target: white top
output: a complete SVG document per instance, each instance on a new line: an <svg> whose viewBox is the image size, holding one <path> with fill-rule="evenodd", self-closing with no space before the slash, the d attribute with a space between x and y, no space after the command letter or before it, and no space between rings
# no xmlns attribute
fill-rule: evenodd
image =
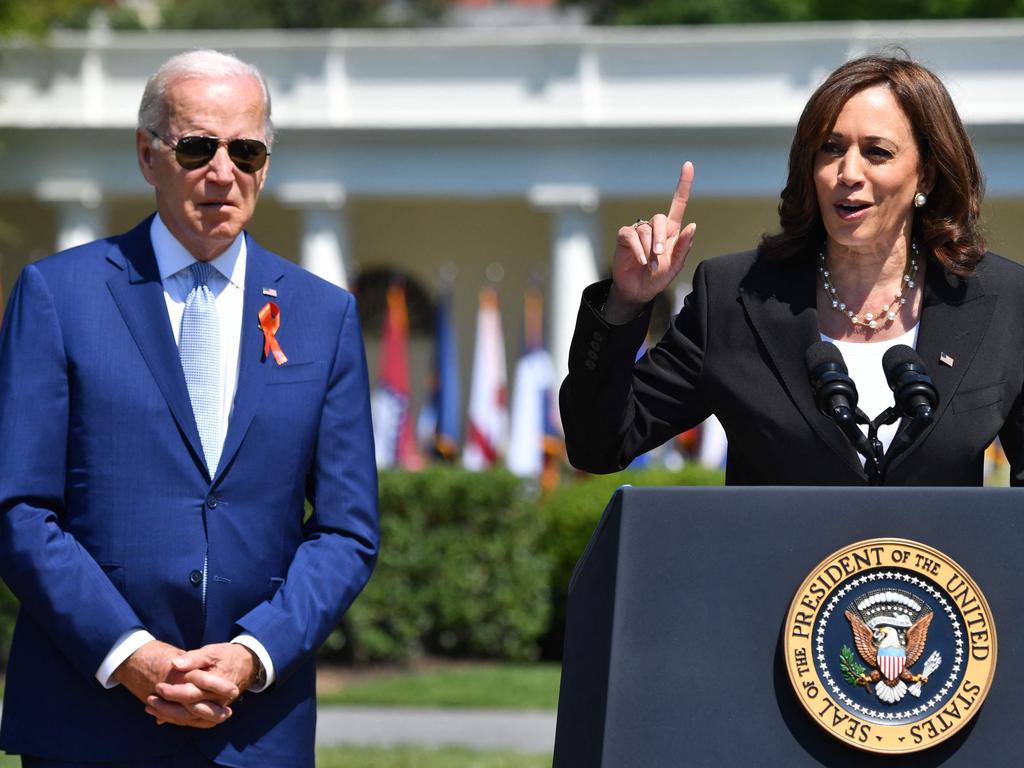
<svg viewBox="0 0 1024 768"><path fill-rule="evenodd" d="M222 445L226 436L237 386L239 365L247 252L244 234L240 234L224 252L210 262L214 269L211 273L208 286L214 295L220 329L221 405L220 441ZM192 278L188 268L196 260L169 231L157 214L151 223L150 236L163 288L169 318L176 345L178 344L185 301L192 287ZM96 672L96 678L106 689L119 685L112 677L118 666L141 646L155 638L145 629L137 628L128 631L118 639ZM255 692L263 690L274 681L275 675L272 661L264 646L251 634L243 633L231 640L252 650L262 663L266 677L265 685L249 689Z"/></svg>
<svg viewBox="0 0 1024 768"><path fill-rule="evenodd" d="M835 344L842 354L850 376L854 380L859 398L858 407L872 420L887 408L894 405L894 396L886 380L882 365L882 358L888 349L897 345L905 345L915 349L919 328L919 322L900 337L878 342L858 342L838 341L821 333L821 340ZM898 421L893 424L879 427L877 436L887 452L899 426ZM867 425L859 425L866 437L868 430Z"/></svg>

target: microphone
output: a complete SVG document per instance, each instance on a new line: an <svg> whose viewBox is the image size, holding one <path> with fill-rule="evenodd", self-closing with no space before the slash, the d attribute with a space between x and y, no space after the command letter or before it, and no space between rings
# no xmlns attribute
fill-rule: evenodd
<svg viewBox="0 0 1024 768"><path fill-rule="evenodd" d="M896 408L902 416L918 421L930 422L938 405L938 392L926 371L923 361L913 349L905 345L897 345L888 349L883 355L882 364L888 385L894 394Z"/></svg>
<svg viewBox="0 0 1024 768"><path fill-rule="evenodd" d="M830 342L820 341L810 345L805 354L806 362L811 384L814 391L816 405L820 413L842 425L850 422L855 423L855 411L858 401L858 395L855 384L849 376L847 367L838 348Z"/></svg>
<svg viewBox="0 0 1024 768"><path fill-rule="evenodd" d="M865 468L870 484L877 485L880 479L878 462L881 454L880 444L867 438L858 426L858 422L869 423L867 417L857 408L858 394L839 349L831 342L817 341L806 350L805 357L810 380L818 410L837 425L853 446L866 459Z"/></svg>
<svg viewBox="0 0 1024 768"><path fill-rule="evenodd" d="M895 407L885 412L893 415L882 423L892 423L899 415L909 419L909 423L896 436L882 459L880 470L883 475L896 457L906 451L931 423L939 402L938 391L926 371L923 361L913 349L905 345L895 345L883 354L882 365L888 384L894 395Z"/></svg>

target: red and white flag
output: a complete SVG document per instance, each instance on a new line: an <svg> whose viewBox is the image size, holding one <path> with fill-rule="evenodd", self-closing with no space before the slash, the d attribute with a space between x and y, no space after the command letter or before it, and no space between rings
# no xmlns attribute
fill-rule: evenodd
<svg viewBox="0 0 1024 768"><path fill-rule="evenodd" d="M497 293L493 288L483 288L480 297L470 392L466 444L463 454L464 467L473 470L481 470L491 466L504 456L508 434L507 378L505 350Z"/></svg>
<svg viewBox="0 0 1024 768"><path fill-rule="evenodd" d="M377 466L381 468L400 466L409 469L419 469L422 463L416 448L410 411L410 384L408 350L408 319L404 286L396 283L388 287L387 306L381 340L378 384L371 398L371 405Z"/></svg>

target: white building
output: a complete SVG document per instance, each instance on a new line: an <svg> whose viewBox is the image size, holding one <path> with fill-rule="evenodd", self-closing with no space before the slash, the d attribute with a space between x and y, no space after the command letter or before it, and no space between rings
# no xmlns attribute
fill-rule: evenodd
<svg viewBox="0 0 1024 768"><path fill-rule="evenodd" d="M805 100L827 73L849 57L897 43L944 78L971 133L987 177L986 221L992 249L1024 260L1024 21L873 23L681 28L561 28L290 32L268 31L55 34L45 45L11 44L0 50L0 263L5 291L25 263L62 247L129 228L152 209L152 197L133 160L135 114L145 79L165 57L191 47L218 47L259 65L269 79L279 132L268 182L251 231L264 245L343 285L399 271L432 299L442 271L454 272L463 369L468 373L477 288L498 274L510 357L518 354L524 288L533 281L546 287L549 344L563 369L581 288L605 271L616 227L665 209L683 159L694 160L697 176L688 218L699 222L698 240L683 280L701 258L754 246L763 230L773 230L792 131ZM421 390L429 357L429 339L415 345L414 382ZM377 329L369 326L371 366Z"/></svg>

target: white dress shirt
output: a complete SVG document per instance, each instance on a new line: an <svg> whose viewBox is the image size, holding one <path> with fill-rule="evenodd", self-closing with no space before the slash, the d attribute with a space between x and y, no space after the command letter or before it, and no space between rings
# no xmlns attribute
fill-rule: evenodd
<svg viewBox="0 0 1024 768"><path fill-rule="evenodd" d="M240 234L226 251L209 263L214 267L207 286L214 295L220 331L221 398L219 438L222 446L226 436L237 387L247 251L244 235ZM179 342L181 322L185 303L193 282L189 267L196 259L174 238L158 214L152 221L150 235L164 292L164 296L175 343ZM118 666L141 646L155 638L146 629L136 628L127 632L116 642L96 672L96 679L108 689L119 684L111 677ZM263 645L252 634L242 633L231 641L245 646L254 652L264 668L265 684L250 688L254 693L263 690L273 682L275 674L272 660Z"/></svg>
<svg viewBox="0 0 1024 768"><path fill-rule="evenodd" d="M858 406L872 420L888 407L894 404L893 392L888 385L882 365L882 358L889 348L902 344L916 349L916 345L919 328L918 322L908 331L899 337L879 342L853 342L837 341L821 333L821 340L834 343L841 352L851 378L855 383L858 395ZM880 426L877 435L885 450L889 449L900 424L898 420L894 424ZM866 437L869 429L867 425L858 425Z"/></svg>

